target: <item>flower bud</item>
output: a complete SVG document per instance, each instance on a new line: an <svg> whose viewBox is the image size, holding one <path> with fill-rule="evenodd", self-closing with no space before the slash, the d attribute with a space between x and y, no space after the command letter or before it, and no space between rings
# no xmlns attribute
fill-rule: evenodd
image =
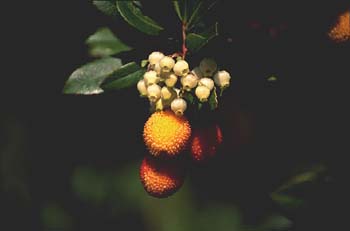
<svg viewBox="0 0 350 231"><path fill-rule="evenodd" d="M157 75L158 74L154 71L147 71L144 75L144 80L146 85L149 86L153 84L154 84L158 83L160 79L159 78Z"/></svg>
<svg viewBox="0 0 350 231"><path fill-rule="evenodd" d="M161 68L159 62L155 63L157 64L154 64L153 70L158 74L156 75L160 75L161 73Z"/></svg>
<svg viewBox="0 0 350 231"><path fill-rule="evenodd" d="M209 77L213 76L214 72L217 70L217 66L216 62L212 59L206 58L204 58L200 63L199 67L201 71L205 77Z"/></svg>
<svg viewBox="0 0 350 231"><path fill-rule="evenodd" d="M176 98L177 94L175 90L172 88L171 88L164 86L161 90L161 96L163 100L170 100Z"/></svg>
<svg viewBox="0 0 350 231"><path fill-rule="evenodd" d="M140 96L147 96L148 92L147 93L147 88L144 80L142 78L137 84L137 88L140 94Z"/></svg>
<svg viewBox="0 0 350 231"><path fill-rule="evenodd" d="M225 88L229 86L230 85L230 81L231 77L229 73L226 71L220 71L215 74L214 79L215 84L221 88Z"/></svg>
<svg viewBox="0 0 350 231"><path fill-rule="evenodd" d="M185 100L181 98L176 98L178 99L173 100L171 104L171 108L173 112L177 115L183 115L183 114L187 107L187 104Z"/></svg>
<svg viewBox="0 0 350 231"><path fill-rule="evenodd" d="M197 97L201 102L205 102L207 101L210 94L210 89L205 86L198 86L195 91L195 93Z"/></svg>
<svg viewBox="0 0 350 231"><path fill-rule="evenodd" d="M176 88L172 88L175 90L177 96L181 95L180 94L180 89Z"/></svg>
<svg viewBox="0 0 350 231"><path fill-rule="evenodd" d="M179 62L178 60L174 66L174 71L177 76L186 76L189 72L189 64L184 60L179 60Z"/></svg>
<svg viewBox="0 0 350 231"><path fill-rule="evenodd" d="M162 72L170 72L174 66L175 64L175 63L174 59L168 56L166 56L162 58L159 62Z"/></svg>
<svg viewBox="0 0 350 231"><path fill-rule="evenodd" d="M198 78L192 74L189 74L181 78L181 83L183 87L186 91L190 91L192 88L196 87L198 82Z"/></svg>
<svg viewBox="0 0 350 231"><path fill-rule="evenodd" d="M210 78L205 77L201 79L200 79L198 83L199 86L205 86L211 91L214 87L214 81Z"/></svg>
<svg viewBox="0 0 350 231"><path fill-rule="evenodd" d="M160 86L156 84L153 84L147 87L148 97L151 102L156 102L161 96L161 90Z"/></svg>
<svg viewBox="0 0 350 231"><path fill-rule="evenodd" d="M198 77L198 79L199 79L203 78L203 74L200 69L199 67L195 67L191 72L193 72L191 73Z"/></svg>
<svg viewBox="0 0 350 231"><path fill-rule="evenodd" d="M176 83L178 78L174 73L171 73L165 77L165 82L166 86L170 87L174 87Z"/></svg>
<svg viewBox="0 0 350 231"><path fill-rule="evenodd" d="M151 65L154 65L160 61L164 56L164 54L160 52L156 51L154 52L153 52L149 55L148 60Z"/></svg>
<svg viewBox="0 0 350 231"><path fill-rule="evenodd" d="M164 110L164 106L163 101L161 98L157 100L155 104L155 109L156 111L160 111Z"/></svg>

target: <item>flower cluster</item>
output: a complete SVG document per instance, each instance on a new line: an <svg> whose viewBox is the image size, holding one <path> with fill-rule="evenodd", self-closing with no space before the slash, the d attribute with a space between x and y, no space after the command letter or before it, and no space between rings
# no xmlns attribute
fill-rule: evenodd
<svg viewBox="0 0 350 231"><path fill-rule="evenodd" d="M169 108L177 115L183 115L187 107L187 103L183 96L185 92L193 92L201 103L207 102L210 95L217 87L224 89L230 85L231 76L227 71L223 70L219 71L216 63L213 59L205 58L200 62L199 66L194 68L191 71L188 62L180 58L176 60L170 56L165 56L162 52L155 51L150 54L148 58L148 69L141 80L137 84L137 88L141 96L148 97L152 108L157 111L161 111Z"/></svg>

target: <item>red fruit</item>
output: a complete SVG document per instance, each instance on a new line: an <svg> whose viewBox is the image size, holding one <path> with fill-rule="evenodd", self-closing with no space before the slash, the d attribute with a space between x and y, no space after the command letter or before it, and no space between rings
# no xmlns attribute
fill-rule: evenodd
<svg viewBox="0 0 350 231"><path fill-rule="evenodd" d="M222 133L220 128L218 125L214 125L209 127L203 128L199 128L194 130L190 149L193 160L197 162L202 162L206 160L207 160L215 155L220 144L222 143L223 139Z"/></svg>
<svg viewBox="0 0 350 231"><path fill-rule="evenodd" d="M177 191L182 185L184 181L185 176L185 172L183 166L181 166L180 162L176 161L169 162L169 161L155 159L151 157L147 156L142 162L140 169L140 176L141 182L145 190L151 195L155 197L162 198L168 197Z"/></svg>

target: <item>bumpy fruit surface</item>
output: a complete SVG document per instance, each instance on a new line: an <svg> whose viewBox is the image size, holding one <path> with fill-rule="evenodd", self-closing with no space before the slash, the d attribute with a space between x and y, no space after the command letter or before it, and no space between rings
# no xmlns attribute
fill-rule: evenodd
<svg viewBox="0 0 350 231"><path fill-rule="evenodd" d="M143 135L144 141L151 154L154 156L158 156L163 155L167 157L173 157L178 155L186 146L191 135L191 128L188 120L183 116L180 117L175 115L172 111L168 110L169 111L161 111L153 113L150 117L145 124L144 129Z"/></svg>
<svg viewBox="0 0 350 231"><path fill-rule="evenodd" d="M163 160L158 160L148 156L143 159L140 169L140 179L143 186L146 191L151 195L155 197L162 198L168 197L177 191L182 185L184 181L185 175L184 167L180 166L178 162L166 162Z"/></svg>
<svg viewBox="0 0 350 231"><path fill-rule="evenodd" d="M220 144L222 143L223 139L222 133L220 127L217 125L216 125L204 128L199 128L195 130L194 130L191 142L191 146L190 152L191 150L192 159L196 162L202 162L207 160L215 155Z"/></svg>

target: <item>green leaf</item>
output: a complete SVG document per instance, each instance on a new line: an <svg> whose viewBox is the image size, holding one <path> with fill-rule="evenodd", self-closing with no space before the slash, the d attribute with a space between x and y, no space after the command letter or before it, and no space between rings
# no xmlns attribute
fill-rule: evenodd
<svg viewBox="0 0 350 231"><path fill-rule="evenodd" d="M123 66L117 71L108 77L101 86L104 90L116 90L129 87L135 85L143 76L146 70L138 66L134 61Z"/></svg>
<svg viewBox="0 0 350 231"><path fill-rule="evenodd" d="M218 101L217 96L216 89L214 86L214 90L213 88L211 95L209 97L208 102L211 110L215 110L218 106Z"/></svg>
<svg viewBox="0 0 350 231"><path fill-rule="evenodd" d="M185 92L183 95L183 98L186 99L189 104L194 104L195 103L195 99L193 95L189 92Z"/></svg>
<svg viewBox="0 0 350 231"><path fill-rule="evenodd" d="M204 6L203 1L198 1L197 4L194 9L192 14L191 15L190 19L188 21L187 26L190 27L191 27L191 25L196 23L201 17L204 13Z"/></svg>
<svg viewBox="0 0 350 231"><path fill-rule="evenodd" d="M211 27L207 30L199 34L195 33L189 33L187 36L186 40L187 48L192 52L196 52L204 46L212 39L218 35L217 24L217 22L215 25Z"/></svg>
<svg viewBox="0 0 350 231"><path fill-rule="evenodd" d="M177 14L182 23L187 23L189 7L189 3L188 0L181 0L179 1L173 1L174 7Z"/></svg>
<svg viewBox="0 0 350 231"><path fill-rule="evenodd" d="M287 180L287 182L281 185L276 191L276 192L280 192L288 190L293 187L309 182L310 182L317 179L320 175L326 171L326 167L324 165L320 164L314 166L309 169L302 172L294 176Z"/></svg>
<svg viewBox="0 0 350 231"><path fill-rule="evenodd" d="M285 217L277 214L273 214L268 217L264 221L259 227L260 229L258 230L284 230L290 228L291 228L292 224L293 224L292 221Z"/></svg>
<svg viewBox="0 0 350 231"><path fill-rule="evenodd" d="M117 70L122 66L121 60L116 58L106 57L108 58L99 59L85 65L79 68L72 73L66 83L63 90L63 94L81 94L86 95L99 94L104 91L99 87L106 77L110 75Z"/></svg>
<svg viewBox="0 0 350 231"><path fill-rule="evenodd" d="M176 12L180 20L183 21L183 15L182 15L179 3L179 1L173 1L173 4Z"/></svg>
<svg viewBox="0 0 350 231"><path fill-rule="evenodd" d="M117 16L118 14L117 8L116 5L116 0L94 0L93 3L100 11L109 16Z"/></svg>
<svg viewBox="0 0 350 231"><path fill-rule="evenodd" d="M180 1L173 1L174 8L176 12L176 13L181 21L186 24L188 30L191 30L200 20L213 6L217 1L211 2L213 1L195 0L182 0Z"/></svg>
<svg viewBox="0 0 350 231"><path fill-rule="evenodd" d="M141 63L141 67L146 67L149 61L148 60L147 58L146 60L142 60Z"/></svg>
<svg viewBox="0 0 350 231"><path fill-rule="evenodd" d="M289 195L281 193L272 193L271 195L271 199L278 204L284 207L292 209L298 208L304 204L304 200L291 195Z"/></svg>
<svg viewBox="0 0 350 231"><path fill-rule="evenodd" d="M268 82L273 82L277 81L277 77L275 76L269 76L267 79Z"/></svg>
<svg viewBox="0 0 350 231"><path fill-rule="evenodd" d="M132 26L144 33L151 35L158 35L163 29L160 25L150 18L144 15L143 14L139 8L132 2L134 1L116 1L116 5L118 10L120 14L124 19L126 21Z"/></svg>
<svg viewBox="0 0 350 231"><path fill-rule="evenodd" d="M128 51L132 50L133 49L126 45L117 38L109 28L100 28L92 35L87 39L86 43L89 47L89 52L91 56L98 57L102 57L109 56L117 54L121 52Z"/></svg>
<svg viewBox="0 0 350 231"><path fill-rule="evenodd" d="M304 170L290 178L278 188L273 192L271 193L271 197L273 201L284 207L294 209L300 207L304 202L306 197L312 193L312 191L310 192L305 191L305 186L310 186L310 183L315 183L316 180L320 179L321 175L323 175L327 168L322 164L317 164L310 168ZM303 198L300 198L300 195L296 197L298 190L302 189L302 194Z"/></svg>
<svg viewBox="0 0 350 231"><path fill-rule="evenodd" d="M203 106L203 103L202 102L198 102L198 110L201 110Z"/></svg>

